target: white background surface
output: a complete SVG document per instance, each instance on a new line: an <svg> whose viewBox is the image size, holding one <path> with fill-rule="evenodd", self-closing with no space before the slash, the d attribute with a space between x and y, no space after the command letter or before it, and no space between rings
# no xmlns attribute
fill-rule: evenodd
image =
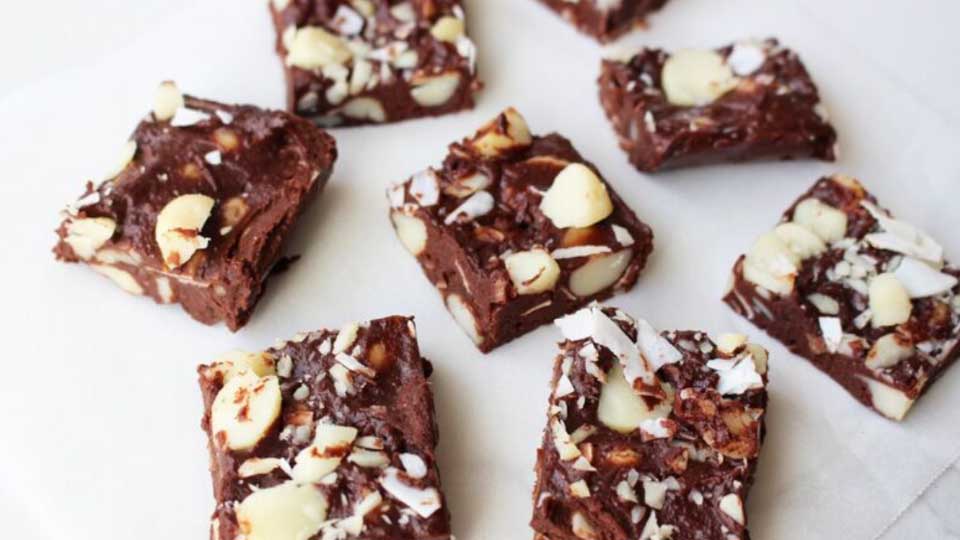
<svg viewBox="0 0 960 540"><path fill-rule="evenodd" d="M62 1L11 4L0 22L0 221L5 382L0 390L0 537L24 539L206 539L211 493L194 366L232 348L260 349L298 331L396 313L417 315L422 349L434 362L443 476L458 537L464 540L527 540L534 454L544 424L548 377L558 331L547 327L484 357L461 334L413 260L392 236L382 190L389 184L442 159L446 144L467 134L508 104L522 109L535 132L560 131L590 159L657 234L657 248L636 290L611 302L662 327L744 331L772 349L769 432L749 510L754 539L875 538L960 454L960 367L944 377L899 426L861 408L831 381L735 316L719 302L734 258L820 175L840 170L861 177L887 206L940 238L955 261L960 257L959 219L960 175L957 90L960 77L959 3L934 0L904 2L861 0L676 0L652 19L652 26L617 45L714 46L742 37L775 35L799 52L816 78L841 135L842 159L836 164L805 162L720 166L644 177L628 165L597 103L595 85L601 49L530 0L468 0L469 27L480 48L481 74L487 85L475 112L372 129L335 131L342 155L330 186L301 222L289 252L304 255L291 271L273 280L251 324L238 334L196 324L178 309L129 297L89 270L54 263L50 251L59 208L80 193L83 180L99 177L150 103L157 81L173 77L188 92L215 99L282 107L282 76L265 7L261 1L68 2ZM887 538L956 538L960 473L952 468Z"/></svg>

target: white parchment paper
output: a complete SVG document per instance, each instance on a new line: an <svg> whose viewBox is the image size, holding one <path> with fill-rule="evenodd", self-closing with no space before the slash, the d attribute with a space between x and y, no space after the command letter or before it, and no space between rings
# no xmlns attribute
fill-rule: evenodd
<svg viewBox="0 0 960 540"><path fill-rule="evenodd" d="M416 314L423 352L437 365L434 380L441 434L441 468L458 538L469 540L530 539L532 467L542 428L557 330L547 327L483 357L460 333L417 266L392 235L383 194L386 185L443 159L447 143L464 136L508 104L520 108L535 132L559 131L572 139L656 233L657 248L636 290L611 302L662 327L745 332L771 348L771 404L766 445L748 511L755 539L876 538L937 474L960 455L960 367L945 375L902 424L891 423L862 408L830 380L735 316L719 302L734 258L819 176L837 171L859 176L895 213L929 230L959 260L960 141L955 90L960 82L960 41L950 23L960 16L960 4L925 0L907 4L864 0L676 0L652 20L651 30L634 34L617 45L712 46L749 36L775 36L800 52L818 82L842 138L839 163L797 162L721 166L644 176L628 166L597 103L595 81L602 49L530 0L468 0L470 30L480 47L481 73L487 85L475 112L378 128L335 131L342 153L331 185L303 219L289 250L304 256L291 270L273 280L251 324L238 334L196 324L178 309L127 296L90 270L55 263L50 252L59 209L80 192L84 179L99 177L150 103L156 83L171 77L190 93L218 100L282 107L282 75L263 1L208 0L200 2L88 3L86 32L72 32L67 21L1 36L4 63L22 65L24 56L95 39L91 23L122 40L64 68L33 71L31 83L3 80L0 108L0 214L3 352L0 398L0 537L22 539L206 539L208 516L213 507L194 366L233 348L260 349L297 331L397 313ZM72 2L47 2L51 14ZM11 21L37 20L7 12ZM39 6L10 6L38 14ZM136 32L118 30L133 20Z"/></svg>

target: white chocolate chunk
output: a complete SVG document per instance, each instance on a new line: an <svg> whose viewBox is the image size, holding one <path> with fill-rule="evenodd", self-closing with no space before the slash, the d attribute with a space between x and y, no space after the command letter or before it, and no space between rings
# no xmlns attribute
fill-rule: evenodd
<svg viewBox="0 0 960 540"><path fill-rule="evenodd" d="M892 326L906 322L910 317L912 310L912 304L908 292L896 277L890 273L884 273L873 278L869 284L869 306L872 313L872 323L874 327Z"/></svg>
<svg viewBox="0 0 960 540"><path fill-rule="evenodd" d="M598 405L597 416L600 421L609 428L624 434L630 433L639 428L645 421L667 417L672 409L673 399L664 399L654 407L650 407L644 399L634 391L624 376L623 369L619 364L615 364L611 370L606 374L606 381L602 386Z"/></svg>
<svg viewBox="0 0 960 540"><path fill-rule="evenodd" d="M559 228L575 227L579 228L588 227L608 217L613 211L613 205L606 186L590 168L580 163L572 163L564 168L556 177L540 203L540 210Z"/></svg>
<svg viewBox="0 0 960 540"><path fill-rule="evenodd" d="M128 140L122 148L120 153L117 157L117 160L105 176L107 180L115 178L125 170L135 157L137 150L137 143L132 140Z"/></svg>
<svg viewBox="0 0 960 540"><path fill-rule="evenodd" d="M479 332L474 315L466 302L458 294L450 294L447 298L446 302L447 308L459 325L476 344L482 343L483 339Z"/></svg>
<svg viewBox="0 0 960 540"><path fill-rule="evenodd" d="M210 196L199 194L180 195L168 203L158 215L155 230L155 239L160 250L165 265L169 268L173 269L185 264L199 250L205 249L210 240L200 235L200 231L210 215L215 202Z"/></svg>
<svg viewBox="0 0 960 540"><path fill-rule="evenodd" d="M920 298L938 295L949 291L958 285L958 280L955 276L939 272L928 264L911 257L904 257L893 274L907 291L911 298Z"/></svg>
<svg viewBox="0 0 960 540"><path fill-rule="evenodd" d="M504 264L518 294L522 295L537 294L550 290L554 288L560 275L560 267L551 255L542 249L535 249L529 251L514 253L504 258Z"/></svg>
<svg viewBox="0 0 960 540"><path fill-rule="evenodd" d="M724 496L720 499L719 508L739 525L745 525L745 519L743 503L739 496L735 492Z"/></svg>
<svg viewBox="0 0 960 540"><path fill-rule="evenodd" d="M407 215L400 211L396 211L391 214L392 220L399 239L406 249L416 257L423 252L426 246L427 238L427 231L426 226L422 220L416 217Z"/></svg>
<svg viewBox="0 0 960 540"><path fill-rule="evenodd" d="M798 257L775 233L771 232L761 236L755 243L746 257L743 264L743 277L754 284L781 295L789 295L793 290L799 263Z"/></svg>
<svg viewBox="0 0 960 540"><path fill-rule="evenodd" d="M301 483L316 483L337 469L357 435L357 428L328 424L318 424L313 443L298 454L292 472L292 478Z"/></svg>
<svg viewBox="0 0 960 540"><path fill-rule="evenodd" d="M614 285L623 275L632 259L632 249L628 248L617 252L594 257L588 262L574 271L569 277L569 287L571 292L580 297L588 297L598 293Z"/></svg>
<svg viewBox="0 0 960 540"><path fill-rule="evenodd" d="M282 398L277 376L259 377L252 372L244 372L227 381L216 397L211 407L211 429L217 439L221 437L227 448L237 451L251 450L266 434L279 416Z"/></svg>
<svg viewBox="0 0 960 540"><path fill-rule="evenodd" d="M869 352L866 359L866 365L873 369L883 369L895 366L901 361L911 357L914 353L914 346L908 341L894 333L883 336L877 340Z"/></svg>
<svg viewBox="0 0 960 540"><path fill-rule="evenodd" d="M813 232L825 242L835 242L843 238L846 234L848 218L846 213L822 202L815 198L809 198L798 203L794 210L792 221L807 228Z"/></svg>
<svg viewBox="0 0 960 540"><path fill-rule="evenodd" d="M515 149L527 147L532 143L532 137L527 122L519 112L512 108L508 108L499 116L480 129L475 137L469 142L472 148L482 156L486 157L495 158ZM505 123L505 130L500 129Z"/></svg>
<svg viewBox="0 0 960 540"><path fill-rule="evenodd" d="M82 259L89 259L114 235L117 226L115 221L109 218L101 217L94 218L71 218L67 225L64 242L71 246L75 254Z"/></svg>
<svg viewBox="0 0 960 540"><path fill-rule="evenodd" d="M876 380L864 377L860 377L866 385L871 396L873 406L878 411L885 416L894 420L902 420L912 406L915 400L908 397L901 391Z"/></svg>
<svg viewBox="0 0 960 540"><path fill-rule="evenodd" d="M827 247L825 243L815 234L806 227L795 223L782 223L775 228L774 232L780 239L801 261L810 257L818 255L826 251Z"/></svg>
<svg viewBox="0 0 960 540"><path fill-rule="evenodd" d="M752 356L748 355L742 358L724 359L713 359L707 362L706 366L716 371L719 376L717 390L721 395L741 394L751 389L763 388L763 381Z"/></svg>
<svg viewBox="0 0 960 540"><path fill-rule="evenodd" d="M663 67L661 75L662 85L668 101L672 104L686 107L707 105L734 88L739 82L723 56L711 50L687 49L678 51L669 57Z"/></svg>
<svg viewBox="0 0 960 540"><path fill-rule="evenodd" d="M246 540L305 540L314 536L320 529L327 516L328 504L322 492L313 485L299 485L292 482L288 482L276 486L255 491L236 506L236 515L240 530Z"/></svg>
<svg viewBox="0 0 960 540"><path fill-rule="evenodd" d="M390 467L385 470L379 479L380 484L390 495L411 509L423 518L428 518L441 508L441 502L439 493L434 487L423 489L414 487L404 482L398 469Z"/></svg>
<svg viewBox="0 0 960 540"><path fill-rule="evenodd" d="M352 52L342 39L320 27L311 26L296 29L289 41L288 50L286 61L287 65L307 70L316 70L332 64L343 64L352 58Z"/></svg>
<svg viewBox="0 0 960 540"><path fill-rule="evenodd" d="M424 107L436 107L447 104L460 86L461 80L461 76L459 72L452 71L438 75L430 76L415 77L410 81L413 86L410 92L413 99L416 103Z"/></svg>

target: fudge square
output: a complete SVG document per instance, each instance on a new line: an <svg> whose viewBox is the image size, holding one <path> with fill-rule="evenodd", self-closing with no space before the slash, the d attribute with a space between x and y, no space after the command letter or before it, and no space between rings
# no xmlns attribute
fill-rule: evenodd
<svg viewBox="0 0 960 540"><path fill-rule="evenodd" d="M420 356L413 319L395 316L359 324L348 324L338 331L324 330L303 334L260 353L235 352L198 370L205 409L202 425L208 436L216 509L212 517L211 536L213 540L328 540L360 537L369 540L450 540L450 518L442 495L435 453L437 439L432 392L427 379L432 367Z"/></svg>
<svg viewBox="0 0 960 540"><path fill-rule="evenodd" d="M594 305L556 321L565 338L555 363L547 426L537 459L532 526L538 540L598 540L602 539L677 540L749 540L745 502L754 477L765 430L767 352L738 334L724 334L714 341L701 331L658 332L645 320L635 320L619 310Z"/></svg>
<svg viewBox="0 0 960 540"><path fill-rule="evenodd" d="M67 209L54 252L59 261L85 263L131 294L150 296L158 303L178 303L194 318L209 325L222 320L234 332L246 323L265 287L265 281L280 258L286 240L303 209L329 178L338 152L332 137L307 121L284 112L266 111L250 106L226 105L183 95L172 82L160 85L153 111L141 122L125 145L118 165L98 187L89 181L82 197Z"/></svg>
<svg viewBox="0 0 960 540"><path fill-rule="evenodd" d="M603 60L599 82L600 101L630 161L641 171L651 172L662 169L729 161L740 161L762 158L782 159L811 157L829 161L835 160L836 134L828 119L816 86L798 56L793 52L780 46L774 38L763 41L744 41L715 50L681 50L671 54L658 49L643 49L627 60Z"/></svg>
<svg viewBox="0 0 960 540"><path fill-rule="evenodd" d="M601 42L609 42L637 27L642 26L647 15L661 8L668 0L541 0L541 2L559 14L582 32L593 37Z"/></svg>
<svg viewBox="0 0 960 540"><path fill-rule="evenodd" d="M465 32L465 14L460 0L272 0L271 9L278 37L276 47L286 67L288 109L327 127L394 122L411 118L440 115L474 107L473 94L482 87L476 77L476 47Z"/></svg>
<svg viewBox="0 0 960 540"><path fill-rule="evenodd" d="M902 420L913 404L960 355L960 305L959 270L944 260L942 246L914 226L893 218L857 180L839 175L821 179L789 208L776 228L760 237L747 254L736 261L731 287L723 299L735 310L830 376L863 404L892 419Z"/></svg>
<svg viewBox="0 0 960 540"><path fill-rule="evenodd" d="M589 302L632 288L652 249L652 233L601 178L595 167L584 160L567 139L555 134L534 137L518 111L509 108L471 137L451 145L443 166L418 173L387 191L391 204L391 219L401 242L419 261L426 276L440 292L450 313L484 353Z"/></svg>

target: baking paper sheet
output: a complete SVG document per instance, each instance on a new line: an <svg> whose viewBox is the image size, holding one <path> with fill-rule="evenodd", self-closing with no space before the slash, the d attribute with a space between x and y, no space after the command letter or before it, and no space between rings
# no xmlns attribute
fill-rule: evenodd
<svg viewBox="0 0 960 540"><path fill-rule="evenodd" d="M469 133L508 104L523 110L534 132L558 131L570 137L656 233L656 250L636 290L611 302L665 329L740 330L772 349L769 432L748 511L755 539L875 538L960 451L960 367L945 375L902 424L890 423L860 406L833 382L734 315L720 301L732 262L816 177L837 171L859 176L886 206L940 238L954 260L960 259L957 212L960 189L957 36L948 24L960 15L958 4L929 0L911 3L812 0L677 0L652 19L652 27L617 44L619 49L645 44L673 47L718 45L743 37L772 35L799 51L818 82L841 136L839 163L797 162L721 166L644 176L629 167L597 103L595 81L602 49L530 0L468 0L470 30L479 45L481 72L487 86L476 111L438 119L335 132L341 151L333 181L300 223L289 252L304 255L290 271L274 278L251 324L238 334L196 324L178 309L127 296L90 270L55 263L50 252L59 208L81 192L83 180L100 176L149 104L158 81L173 78L190 93L218 100L282 107L282 75L264 2L207 0L201 3L172 2L108 51L23 84L8 84L0 100L0 217L3 252L3 383L0 389L0 517L4 538L130 539L206 539L208 517L213 507L195 366L231 348L261 349L294 332L396 313L416 314L423 353L435 363L434 385L441 432L440 463L458 538L469 540L528 539L535 452L544 426L549 374L559 332L547 327L484 357L461 334L415 263L395 239L386 215L385 186L442 159L446 144ZM108 2L92 5L105 29L124 25L137 3ZM29 45L0 36L6 55L29 54ZM45 40L68 39L54 27L41 32Z"/></svg>

